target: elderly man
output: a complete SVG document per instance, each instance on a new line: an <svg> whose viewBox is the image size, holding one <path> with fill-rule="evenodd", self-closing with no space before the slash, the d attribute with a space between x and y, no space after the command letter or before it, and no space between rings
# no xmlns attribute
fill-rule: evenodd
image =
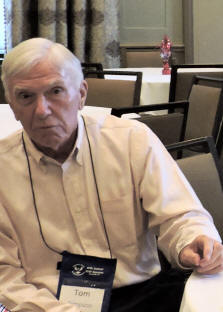
<svg viewBox="0 0 223 312"><path fill-rule="evenodd" d="M108 311L178 311L183 287L182 280L172 281L163 289L167 276L161 272L157 251L157 236L159 247L174 267L194 269L201 273L212 274L222 270L223 260L223 250L220 238L207 211L203 207L178 167L155 135L144 125L136 121L124 120L112 116L96 119L78 114L84 105L87 94L87 83L83 79L80 63L74 55L61 45L42 38L34 38L21 43L7 54L2 65L2 78L6 97L14 113L16 119L21 121L23 129L0 142L0 302L12 311ZM181 294L176 295L178 288Z"/></svg>

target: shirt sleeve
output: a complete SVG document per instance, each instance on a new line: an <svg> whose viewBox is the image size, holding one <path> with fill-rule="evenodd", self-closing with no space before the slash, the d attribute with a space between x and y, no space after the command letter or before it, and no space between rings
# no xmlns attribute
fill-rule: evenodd
<svg viewBox="0 0 223 312"><path fill-rule="evenodd" d="M33 285L26 282L26 275L19 257L15 232L14 228L7 213L2 205L0 205L0 282L1 288L0 297L0 301L8 310L20 312L30 311L67 312L81 312L76 306L58 301L54 295L48 290L44 288L38 289Z"/></svg>
<svg viewBox="0 0 223 312"><path fill-rule="evenodd" d="M222 241L214 225L212 217L209 213L203 206L189 183L178 166L176 162L171 156L157 137L148 127L143 127L132 135L133 141L132 148L134 157L136 161L136 166L139 192L143 207L149 214L149 228L157 234L159 247L171 263L176 266L180 266L178 259L180 251L188 244L194 240L199 235L206 235L218 241Z"/></svg>

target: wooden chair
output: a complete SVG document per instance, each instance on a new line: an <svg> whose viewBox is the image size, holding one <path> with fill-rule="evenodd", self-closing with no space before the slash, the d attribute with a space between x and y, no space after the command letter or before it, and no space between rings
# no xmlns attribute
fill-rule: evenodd
<svg viewBox="0 0 223 312"><path fill-rule="evenodd" d="M171 68L170 90L169 93L169 101L175 101L184 100L188 99L189 94L193 77L195 75L201 75L210 77L223 78L223 64L180 64L176 65L172 65ZM214 71L215 67L221 69L222 67L222 71ZM189 69L193 70L191 71L185 71ZM182 71L181 70L186 70L184 71L186 72Z"/></svg>
<svg viewBox="0 0 223 312"><path fill-rule="evenodd" d="M150 50L141 48L121 48L121 61L122 67L136 68L145 67L162 67L163 65L162 58L161 60L160 54L160 50L158 49Z"/></svg>
<svg viewBox="0 0 223 312"><path fill-rule="evenodd" d="M182 142L181 142L167 146L167 150L171 152L176 151L182 151L189 148L193 147L202 146L205 153L199 154L192 156L176 160L179 166L188 180L203 205L209 212L212 216L216 227L222 239L223 239L223 209L222 205L223 201L223 176L222 169L219 163L219 160L213 137L204 137Z"/></svg>
<svg viewBox="0 0 223 312"><path fill-rule="evenodd" d="M82 62L81 64L84 76L85 78L88 72L91 72L91 77L104 78L104 76L102 72L103 70L103 65L100 63L90 63ZM97 71L98 73L96 74L92 71ZM89 78L89 73L88 76Z"/></svg>
<svg viewBox="0 0 223 312"><path fill-rule="evenodd" d="M191 87L189 98L189 105L187 123L185 133L185 140L193 139L195 138L207 136L212 136L216 143L217 148L219 155L221 151L222 143L218 138L221 126L223 113L223 79L219 79L215 78L200 76L194 76Z"/></svg>
<svg viewBox="0 0 223 312"><path fill-rule="evenodd" d="M87 72L85 80L87 81L88 85L88 93L85 105L88 106L94 106L116 108L132 106L138 106L140 103L140 99L142 80L142 72L124 71L105 71L101 72L106 79L94 78L90 77L92 72ZM125 80L119 79L124 76L125 79L129 77L130 80ZM95 73L98 74L97 70Z"/></svg>
<svg viewBox="0 0 223 312"><path fill-rule="evenodd" d="M136 107L132 107L116 109L112 109L111 114L120 117L124 114L136 113L140 115L137 119L137 120L146 124L157 135L164 145L170 144L176 142L183 141L184 139L185 131L187 120L188 107L189 103L188 101L178 101L180 102L164 103L163 104L145 105ZM147 114L155 111L157 112L160 111L160 112L165 111L160 115L155 115ZM171 107L172 109L172 113L164 113ZM173 153L172 155L175 159L180 156ZM173 112L177 109L181 109L182 112Z"/></svg>

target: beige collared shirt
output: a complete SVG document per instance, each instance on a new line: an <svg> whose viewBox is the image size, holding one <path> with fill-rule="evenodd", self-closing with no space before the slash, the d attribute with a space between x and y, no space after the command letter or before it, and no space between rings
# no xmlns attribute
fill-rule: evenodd
<svg viewBox="0 0 223 312"><path fill-rule="evenodd" d="M78 136L72 153L62 165L44 155L36 149L24 132L24 139L29 158L36 208L34 202L28 170L28 166L23 147L21 131L0 142L0 301L12 311L78 311L77 307L59 301L55 298L58 282L57 262L61 260L61 252L65 250L74 253L109 258L110 254L105 233L107 231L112 256L118 260L114 283L114 287L135 283L145 280L158 273L160 269L157 255L155 234L159 234L159 245L173 264L177 265L179 251L199 234L205 234L221 241L212 221L210 215L205 211L185 178L156 136L145 126L135 121L123 120L109 115L105 119L96 120L90 117L85 117L89 142L88 142L82 118L78 122Z"/></svg>

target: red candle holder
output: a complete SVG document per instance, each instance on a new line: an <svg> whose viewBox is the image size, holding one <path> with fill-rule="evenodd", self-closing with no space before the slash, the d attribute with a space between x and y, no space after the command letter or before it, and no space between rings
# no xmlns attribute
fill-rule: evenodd
<svg viewBox="0 0 223 312"><path fill-rule="evenodd" d="M160 48L160 55L162 59L163 63L163 68L162 73L163 75L167 75L171 74L171 70L169 64L169 59L171 55L171 48L172 44L170 40L167 35L165 35L161 43Z"/></svg>

